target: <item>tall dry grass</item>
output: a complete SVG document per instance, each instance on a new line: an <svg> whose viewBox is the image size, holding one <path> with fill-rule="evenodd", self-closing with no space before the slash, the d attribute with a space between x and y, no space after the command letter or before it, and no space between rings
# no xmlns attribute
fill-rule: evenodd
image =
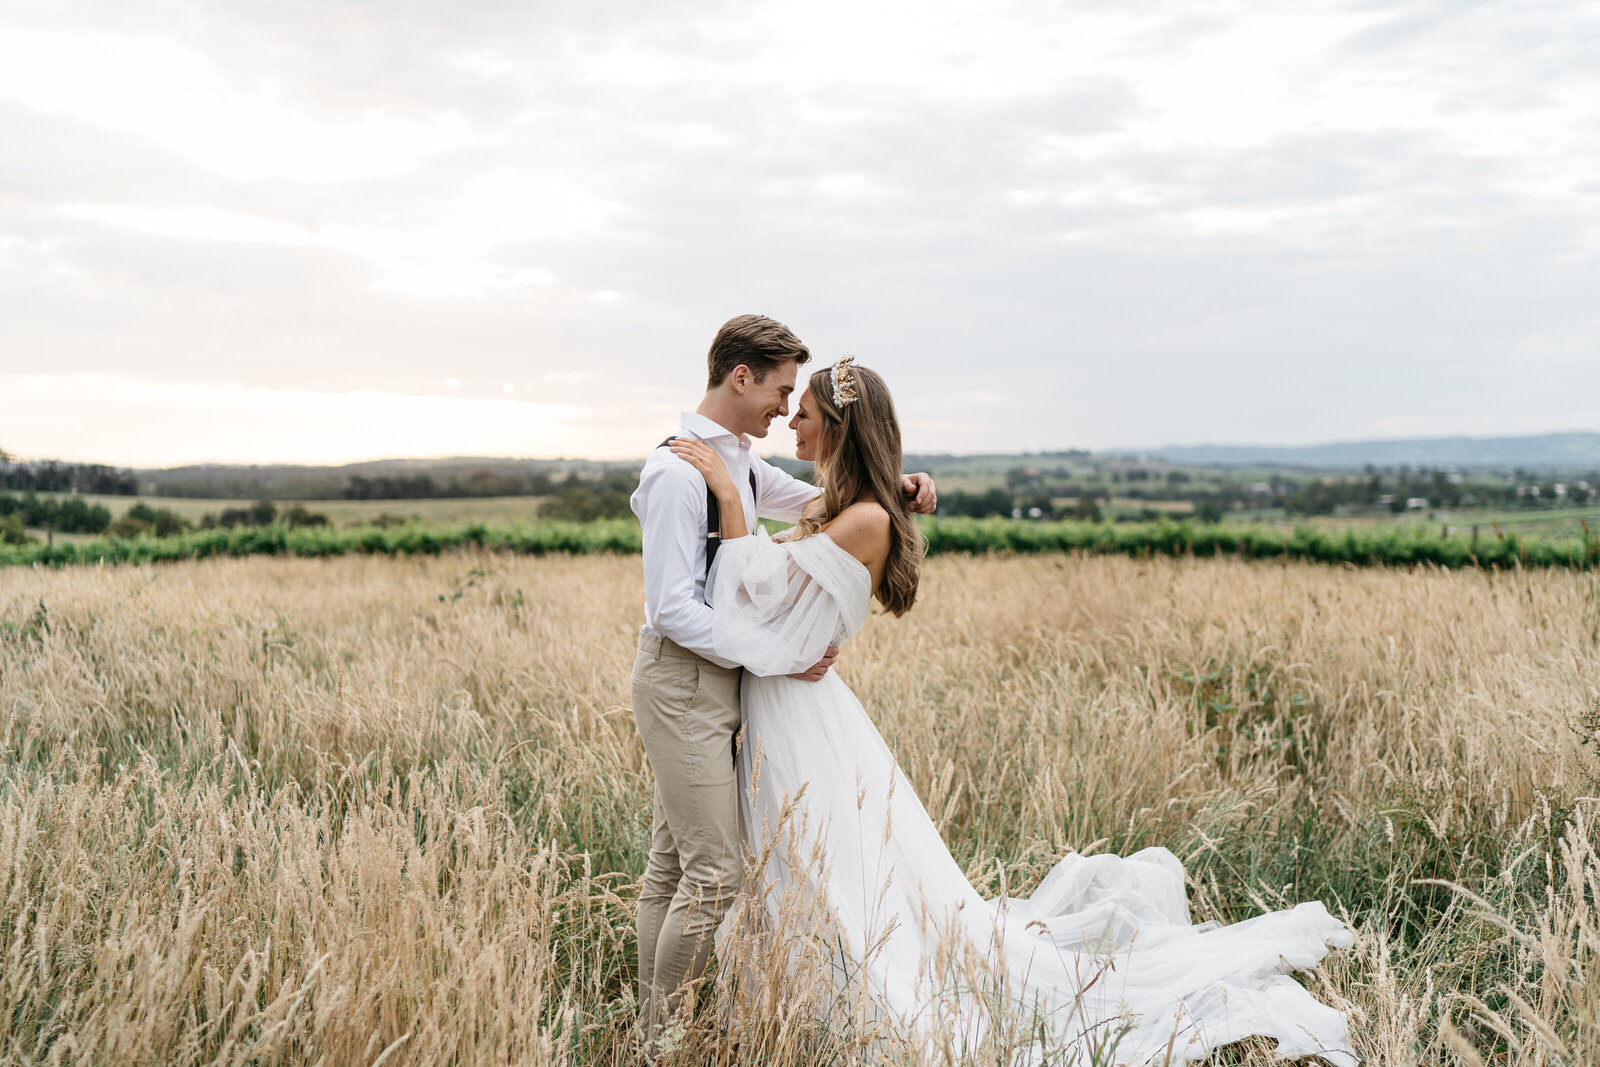
<svg viewBox="0 0 1600 1067"><path fill-rule="evenodd" d="M641 598L637 559L461 555L422 559L228 560L159 567L6 571L0 585L0 1051L5 1063L631 1063L634 1037L632 910L648 825L650 783L625 689ZM1169 845L1189 865L1197 918L1234 919L1312 896L1348 913L1359 940L1311 980L1318 994L1349 1009L1361 1053L1377 1064L1600 1063L1600 879L1593 742L1600 741L1600 578L1593 574L1356 570L1229 561L941 558L930 561L922 605L904 620L873 619L840 661L976 884L1024 891L1063 851ZM883 1052L815 1022L804 991L765 975L706 991L700 1021L673 1054L678 1062L847 1062ZM1266 1049L1242 1045L1216 1062L1271 1063Z"/></svg>

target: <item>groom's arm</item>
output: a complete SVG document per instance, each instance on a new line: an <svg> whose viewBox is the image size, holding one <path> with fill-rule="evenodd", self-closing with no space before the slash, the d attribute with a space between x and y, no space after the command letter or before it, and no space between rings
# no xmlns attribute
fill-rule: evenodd
<svg viewBox="0 0 1600 1067"><path fill-rule="evenodd" d="M758 457L753 457L758 481L758 516L790 522L797 522L806 506L820 491L817 487L798 479ZM934 480L924 472L903 476L902 486L908 498L911 511L922 514L932 514L937 508L937 495Z"/></svg>
<svg viewBox="0 0 1600 1067"><path fill-rule="evenodd" d="M908 498L911 512L921 514L934 514L937 508L937 496L935 483L929 474L919 472L902 477L902 487Z"/></svg>
<svg viewBox="0 0 1600 1067"><path fill-rule="evenodd" d="M688 464L668 454L665 462L647 463L631 504L641 523L645 588L645 617L652 628L680 645L723 667L738 665L715 654L712 647L712 610L694 594L701 549L704 538L706 489L702 477Z"/></svg>
<svg viewBox="0 0 1600 1067"><path fill-rule="evenodd" d="M818 487L794 477L760 457L752 456L753 467L757 476L757 516L793 523L798 521L804 509L820 491Z"/></svg>

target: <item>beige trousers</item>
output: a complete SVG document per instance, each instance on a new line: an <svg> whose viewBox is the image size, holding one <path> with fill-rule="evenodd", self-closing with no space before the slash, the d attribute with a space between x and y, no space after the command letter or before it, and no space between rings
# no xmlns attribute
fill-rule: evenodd
<svg viewBox="0 0 1600 1067"><path fill-rule="evenodd" d="M635 719L656 781L649 857L641 883L637 928L639 991L647 1041L655 1037L663 1021L680 1007L680 988L703 977L713 934L738 892L742 877L742 852L734 745L740 722L740 668L722 668L665 638L641 634L631 682Z"/></svg>

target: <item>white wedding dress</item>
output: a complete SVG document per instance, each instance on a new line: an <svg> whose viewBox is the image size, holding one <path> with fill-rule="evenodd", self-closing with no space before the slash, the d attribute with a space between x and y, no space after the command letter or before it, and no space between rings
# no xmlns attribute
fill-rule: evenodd
<svg viewBox="0 0 1600 1067"><path fill-rule="evenodd" d="M1344 1014L1317 1001L1286 972L1315 967L1331 947L1351 944L1351 932L1316 901L1229 925L1191 923L1181 863L1165 848L1148 848L1126 857L1067 855L1028 898L983 899L972 887L862 706L834 671L815 683L791 679L861 627L868 613L870 578L865 568L824 534L778 543L760 532L722 545L710 577L716 651L747 667L741 695L746 724L738 758L746 831L764 875L749 899L764 901L765 941L746 963L797 968L808 951L826 958L836 1025L840 1017L941 1060L976 1055L1018 1063L1183 1064L1251 1034L1275 1039L1283 1057L1319 1054L1335 1065L1354 1065Z"/></svg>

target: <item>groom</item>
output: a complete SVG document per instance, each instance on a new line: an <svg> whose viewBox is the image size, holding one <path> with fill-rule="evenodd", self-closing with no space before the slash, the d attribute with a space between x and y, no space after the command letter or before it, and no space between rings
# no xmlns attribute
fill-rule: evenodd
<svg viewBox="0 0 1600 1067"><path fill-rule="evenodd" d="M718 530L710 526L707 486L698 471L660 446L647 459L630 503L642 526L646 617L631 680L635 720L656 779L650 848L638 906L639 991L647 1044L679 1005L678 990L702 976L714 933L740 887L743 858L733 744L740 722L740 666L715 654L705 584ZM751 452L752 438L765 438L773 419L786 417L799 366L810 360L808 348L784 325L762 315L741 315L722 325L709 348L707 391L695 412L683 414L681 433L703 439L721 456L740 491L748 529L754 529L758 515L793 522L820 490L777 469ZM904 480L913 511L931 514L937 502L932 480L920 473ZM816 682L824 676L839 650L830 647L822 660L797 677Z"/></svg>

